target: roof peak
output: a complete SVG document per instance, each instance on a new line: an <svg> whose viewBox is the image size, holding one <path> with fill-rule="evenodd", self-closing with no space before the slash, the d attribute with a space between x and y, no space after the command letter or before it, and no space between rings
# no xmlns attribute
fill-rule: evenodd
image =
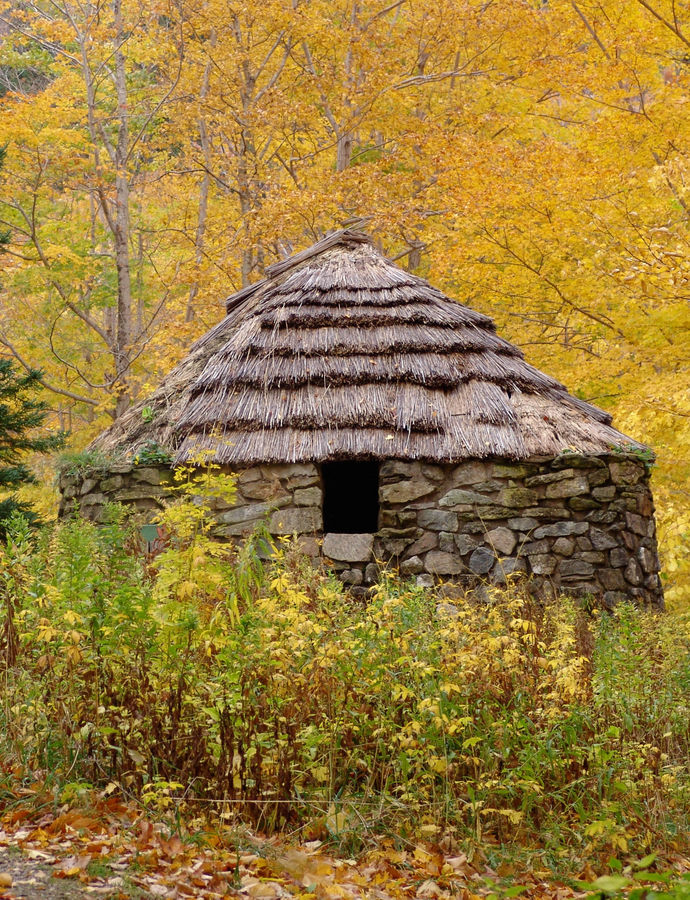
<svg viewBox="0 0 690 900"><path fill-rule="evenodd" d="M363 244L373 245L369 235L352 227L347 227L327 235L309 247L287 258L266 267L265 274L268 279L281 275L335 247L353 247Z"/></svg>
<svg viewBox="0 0 690 900"><path fill-rule="evenodd" d="M226 298L225 303L226 313L230 313L245 301L264 290L273 280L289 273L330 250L341 248L353 249L364 246L369 246L383 261L384 258L375 248L370 236L352 226L332 232L302 251L266 267L263 279L248 285ZM359 220L358 225L363 224L365 220Z"/></svg>

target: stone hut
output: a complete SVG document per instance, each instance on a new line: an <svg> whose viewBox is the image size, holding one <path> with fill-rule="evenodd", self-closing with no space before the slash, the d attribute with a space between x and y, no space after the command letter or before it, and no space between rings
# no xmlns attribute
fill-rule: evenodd
<svg viewBox="0 0 690 900"><path fill-rule="evenodd" d="M201 450L239 477L237 504L215 510L218 536L237 539L264 520L273 534L297 534L308 554L324 558L355 588L375 581L378 561L387 561L425 585L438 580L503 582L510 573L525 572L535 590L600 595L607 604L626 598L663 606L649 475L650 450L612 428L609 414L569 394L562 384L528 364L519 349L498 335L491 319L445 296L441 291L384 258L364 234L346 229L322 240L309 249L268 268L264 279L229 298L225 318L201 339L149 397L135 405L91 445L112 461L100 469L61 475L62 513L78 503L83 514L97 520L107 499L131 504L151 519L165 492L171 464L197 458Z"/></svg>

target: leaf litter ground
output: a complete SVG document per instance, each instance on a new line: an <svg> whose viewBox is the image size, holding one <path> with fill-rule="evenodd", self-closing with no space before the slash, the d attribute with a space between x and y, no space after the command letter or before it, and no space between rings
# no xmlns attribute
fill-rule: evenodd
<svg viewBox="0 0 690 900"><path fill-rule="evenodd" d="M514 897L568 899L593 895L575 883L558 882L549 871L498 866L497 871L488 866L481 850L470 857L448 842L407 844L402 850L399 842L387 837L356 859L336 858L319 839L296 845L284 837L263 838L243 830L229 828L197 835L178 827L179 833L171 832L171 822L154 821L148 812L114 797L100 796L81 807L55 806L52 796L39 790L19 789L11 803L0 808L0 899L12 900L99 896L115 900L138 897L193 898L245 897L260 900L287 898L334 900L398 900L405 897L432 900ZM679 876L690 871L690 861L679 856L664 863ZM598 897L608 896L625 887L625 877L615 887L598 891ZM588 865L579 877L592 883L598 874Z"/></svg>

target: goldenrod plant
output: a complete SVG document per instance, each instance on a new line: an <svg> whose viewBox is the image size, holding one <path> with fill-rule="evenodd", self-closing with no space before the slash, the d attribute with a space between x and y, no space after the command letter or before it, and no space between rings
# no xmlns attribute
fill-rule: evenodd
<svg viewBox="0 0 690 900"><path fill-rule="evenodd" d="M37 545L26 544L19 525L0 554L1 615L14 621L15 652L3 662L0 753L3 764L48 772L55 783L115 784L169 810L196 807L270 831L288 826L333 841L350 853L383 833L537 847L548 854L643 856L663 846L681 846L690 826L690 621L684 615L660 616L624 604L612 613L589 610L565 596L540 606L517 584L449 599L385 572L368 605L353 601L333 575L313 569L289 539L279 542L269 563L260 561L256 540L238 551L212 541L204 498L232 494L233 482L198 466L177 471L175 499L160 517L169 534L169 547L153 564L141 555L137 532L116 509L103 527L79 520L60 524Z"/></svg>

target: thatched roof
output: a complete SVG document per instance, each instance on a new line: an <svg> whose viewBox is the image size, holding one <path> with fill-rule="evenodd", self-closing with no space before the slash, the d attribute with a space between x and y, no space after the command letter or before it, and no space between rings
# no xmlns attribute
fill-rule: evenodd
<svg viewBox="0 0 690 900"><path fill-rule="evenodd" d="M642 447L612 428L610 415L568 394L560 383L528 364L519 349L497 335L491 319L447 297L424 280L401 269L383 257L364 234L346 230L330 236L300 254L269 268L265 279L228 299L226 318L193 346L188 357L165 378L154 394L132 408L92 444L97 449L133 454L146 442L156 442L184 461L209 448L218 462L234 465L346 458L388 458L445 461L490 457L517 459L554 456L566 450L601 455L616 447Z"/></svg>

